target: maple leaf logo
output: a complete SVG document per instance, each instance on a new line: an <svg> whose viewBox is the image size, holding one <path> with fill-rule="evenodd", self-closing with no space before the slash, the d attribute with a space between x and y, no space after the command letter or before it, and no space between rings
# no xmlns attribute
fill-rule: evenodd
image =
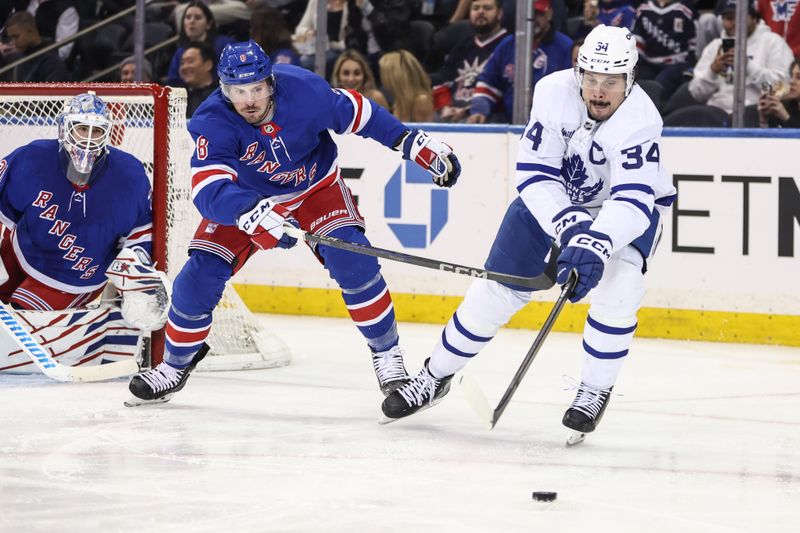
<svg viewBox="0 0 800 533"><path fill-rule="evenodd" d="M603 181L598 178L597 183L588 186L586 183L589 177L584 163L582 159L577 153L569 157L564 158L562 162L561 175L565 180L566 189L571 201L575 204L583 204L594 200L603 187Z"/></svg>

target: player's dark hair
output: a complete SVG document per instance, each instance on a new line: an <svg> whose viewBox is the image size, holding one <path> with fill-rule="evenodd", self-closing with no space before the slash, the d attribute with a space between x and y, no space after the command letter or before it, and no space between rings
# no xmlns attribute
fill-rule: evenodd
<svg viewBox="0 0 800 533"><path fill-rule="evenodd" d="M209 22L209 27L206 34L205 42L213 45L218 34L217 25L213 14L208 6L203 1L197 0L193 0L188 3L181 17L179 37L178 42L178 46L183 47L187 46L190 42L189 38L186 34L184 26L184 18L189 8L196 7L202 11Z"/></svg>
<svg viewBox="0 0 800 533"><path fill-rule="evenodd" d="M212 61L212 75L215 73L217 60L215 49L211 44L201 41L191 41L184 48L184 52L192 48L197 49L203 61Z"/></svg>

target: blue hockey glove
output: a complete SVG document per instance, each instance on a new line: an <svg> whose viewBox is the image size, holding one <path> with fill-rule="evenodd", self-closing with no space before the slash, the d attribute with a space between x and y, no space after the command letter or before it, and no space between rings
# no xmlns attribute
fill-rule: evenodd
<svg viewBox="0 0 800 533"><path fill-rule="evenodd" d="M237 223L239 229L251 235L251 241L262 250L266 250L276 247L288 249L293 247L297 243L297 239L286 234L283 227L284 223L288 223L298 228L300 227L298 221L293 217L288 209L267 199L263 199L251 209L239 216Z"/></svg>
<svg viewBox="0 0 800 533"><path fill-rule="evenodd" d="M612 245L611 239L604 233L588 230L574 235L562 250L557 263L557 283L561 285L567 282L570 271L574 268L578 275L578 280L574 290L569 300L574 303L585 297L592 289L596 287L602 277L605 265L611 255Z"/></svg>
<svg viewBox="0 0 800 533"><path fill-rule="evenodd" d="M441 187L453 187L461 173L461 166L451 147L430 137L423 130L415 129L410 131L402 141L403 158L415 162L424 169L432 173L434 183Z"/></svg>

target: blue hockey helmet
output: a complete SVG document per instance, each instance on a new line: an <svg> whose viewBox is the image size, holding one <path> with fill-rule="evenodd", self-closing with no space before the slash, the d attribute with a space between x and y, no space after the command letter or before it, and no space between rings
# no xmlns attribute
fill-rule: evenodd
<svg viewBox="0 0 800 533"><path fill-rule="evenodd" d="M271 85L274 80L272 70L272 62L260 46L253 39L245 42L234 43L226 45L221 54L218 66L217 72L221 85L242 85L267 80Z"/></svg>
<svg viewBox="0 0 800 533"><path fill-rule="evenodd" d="M66 156L65 160L68 164L65 170L70 181L78 185L87 185L93 166L103 159L108 152L107 147L113 126L110 112L105 102L98 97L93 91L89 92L77 95L66 103L64 108L57 118L59 146Z"/></svg>

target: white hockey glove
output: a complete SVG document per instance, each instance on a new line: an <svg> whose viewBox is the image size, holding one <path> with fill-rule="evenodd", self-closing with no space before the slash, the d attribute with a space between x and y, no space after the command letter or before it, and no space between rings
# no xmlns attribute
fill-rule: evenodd
<svg viewBox="0 0 800 533"><path fill-rule="evenodd" d="M238 228L251 236L252 242L262 250L270 249L276 247L290 249L297 243L297 239L285 233L284 224L288 223L299 228L299 224L288 209L267 199L263 199L250 210L240 215L237 221Z"/></svg>
<svg viewBox="0 0 800 533"><path fill-rule="evenodd" d="M461 173L461 165L450 146L431 137L422 130L414 129L409 132L400 142L404 159L413 161L432 174L434 183L441 187L453 187Z"/></svg>
<svg viewBox="0 0 800 533"><path fill-rule="evenodd" d="M169 310L171 290L171 282L163 272L156 270L150 263L143 251L140 256L134 249L124 247L106 271L106 275L109 281L120 292L122 299L121 310L124 321L131 326L145 331L158 330L165 325Z"/></svg>

